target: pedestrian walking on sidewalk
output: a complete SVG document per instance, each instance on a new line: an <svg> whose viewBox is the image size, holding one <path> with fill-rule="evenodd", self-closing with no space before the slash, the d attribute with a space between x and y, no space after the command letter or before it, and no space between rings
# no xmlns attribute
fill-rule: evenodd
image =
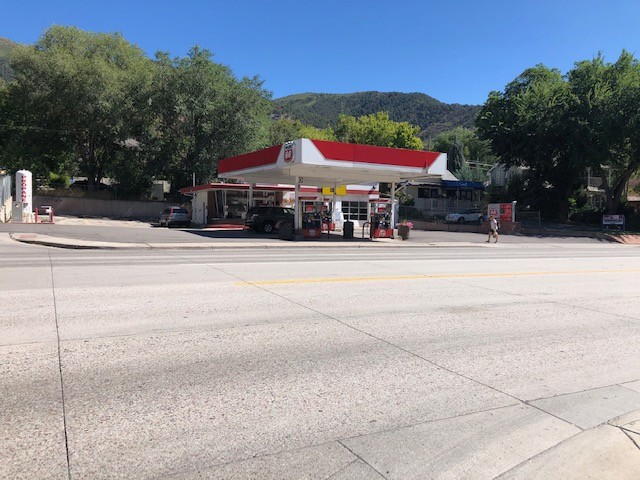
<svg viewBox="0 0 640 480"><path fill-rule="evenodd" d="M498 233L499 224L497 220L494 216L495 215L490 215L489 220L489 231L487 243L491 243L490 242L492 235L495 241L494 243L497 243L498 241L499 234Z"/></svg>

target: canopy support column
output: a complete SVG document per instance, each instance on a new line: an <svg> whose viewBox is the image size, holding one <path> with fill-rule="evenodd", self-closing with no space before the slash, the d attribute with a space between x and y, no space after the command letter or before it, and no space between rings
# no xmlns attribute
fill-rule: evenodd
<svg viewBox="0 0 640 480"><path fill-rule="evenodd" d="M300 186L301 178L298 176L295 177L294 200L294 238L296 239L300 238L298 237L302 232L302 221L300 207L299 203L300 203L299 197L300 191Z"/></svg>
<svg viewBox="0 0 640 480"><path fill-rule="evenodd" d="M391 182L391 191L390 193L391 197L390 206L391 210L390 215L391 227L392 233L391 238L395 238L394 231L395 233L395 198L396 184L395 182Z"/></svg>
<svg viewBox="0 0 640 480"><path fill-rule="evenodd" d="M331 222L335 223L337 226L338 222L338 218L340 218L336 216L336 189L338 184L334 182L333 194L332 194L331 215Z"/></svg>
<svg viewBox="0 0 640 480"><path fill-rule="evenodd" d="M247 202L247 214L249 210L253 205L253 190L255 185L254 183L250 183L249 186Z"/></svg>

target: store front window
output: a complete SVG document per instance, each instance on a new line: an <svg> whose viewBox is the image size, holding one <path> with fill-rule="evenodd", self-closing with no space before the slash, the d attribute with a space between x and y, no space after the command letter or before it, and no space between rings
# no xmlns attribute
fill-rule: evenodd
<svg viewBox="0 0 640 480"><path fill-rule="evenodd" d="M344 216L344 220L355 221L368 221L368 206L367 202L356 202L342 201L342 212Z"/></svg>

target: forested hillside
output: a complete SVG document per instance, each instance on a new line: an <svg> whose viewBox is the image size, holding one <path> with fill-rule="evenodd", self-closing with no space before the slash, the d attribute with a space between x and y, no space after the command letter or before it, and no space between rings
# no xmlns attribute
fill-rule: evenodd
<svg viewBox="0 0 640 480"><path fill-rule="evenodd" d="M393 121L405 121L420 127L420 136L425 139L431 138L441 132L460 126L472 128L480 106L475 106L443 103L423 93L373 92L375 91L346 94L330 94L308 93L293 95L274 100L279 115L288 115L305 123L321 128L336 124L340 114L359 116L371 114L381 111L387 111Z"/></svg>
<svg viewBox="0 0 640 480"><path fill-rule="evenodd" d="M18 44L0 36L0 78L9 81L12 77L12 73L9 66L8 55Z"/></svg>

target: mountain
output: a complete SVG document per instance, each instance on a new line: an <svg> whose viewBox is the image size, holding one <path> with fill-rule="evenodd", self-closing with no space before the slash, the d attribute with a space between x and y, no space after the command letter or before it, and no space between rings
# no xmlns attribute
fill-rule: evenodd
<svg viewBox="0 0 640 480"><path fill-rule="evenodd" d="M347 94L306 93L287 96L273 100L276 107L276 115L286 115L319 128L324 128L337 123L340 114L348 114L356 117L375 113L379 111L387 111L393 121L406 121L421 128L420 136L425 139L432 138L439 133L460 126L472 128L480 106L443 103L423 93L376 92L370 91Z"/></svg>
<svg viewBox="0 0 640 480"><path fill-rule="evenodd" d="M2 37L0 37L0 78L1 78L7 81L11 80L13 77L12 72L9 66L9 62L8 57L11 51L16 48L18 44L12 41Z"/></svg>

